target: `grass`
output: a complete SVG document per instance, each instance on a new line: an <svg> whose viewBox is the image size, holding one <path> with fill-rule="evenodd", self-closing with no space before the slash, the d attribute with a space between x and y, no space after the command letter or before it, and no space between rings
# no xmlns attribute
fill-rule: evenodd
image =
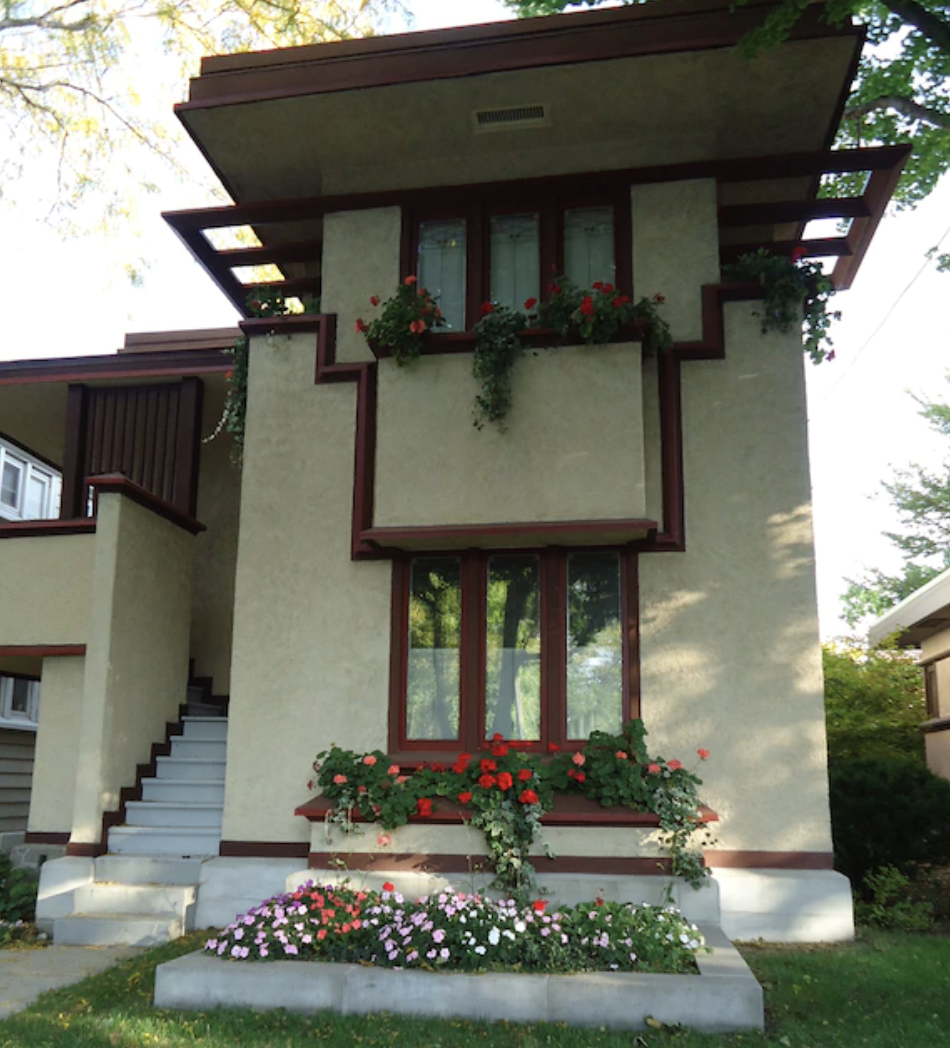
<svg viewBox="0 0 950 1048"><path fill-rule="evenodd" d="M856 944L822 947L747 947L742 950L766 990L768 1029L765 1035L749 1034L715 1037L670 1028L618 1033L542 1024L526 1025L400 1019L391 1016L347 1017L326 1013L307 1018L286 1013L216 1012L196 1013L155 1010L151 1003L155 965L198 947L205 936L199 933L126 962L74 986L44 995L33 1007L0 1023L0 1048L314 1048L407 1048L728 1048L944 1048L950 1035L950 937L866 932Z"/></svg>

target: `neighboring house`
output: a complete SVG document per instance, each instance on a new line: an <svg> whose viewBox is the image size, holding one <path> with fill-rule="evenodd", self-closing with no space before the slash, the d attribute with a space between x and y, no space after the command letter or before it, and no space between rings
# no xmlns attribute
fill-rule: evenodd
<svg viewBox="0 0 950 1048"><path fill-rule="evenodd" d="M950 780L950 568L906 598L874 622L869 629L869 643L874 645L893 637L902 646L919 648L921 652L920 662L924 675L927 720L922 725L928 766L938 775Z"/></svg>
<svg viewBox="0 0 950 1048"><path fill-rule="evenodd" d="M720 264L758 246L830 257L839 288L852 281L906 158L905 148L829 152L863 39L858 29L830 27L809 7L785 44L750 64L734 48L763 10L687 0L542 19L207 59L178 113L237 204L166 217L233 303L244 310L241 266L279 265L284 295L320 294L323 314L244 321L251 363L242 471L230 465L230 437L204 442L222 416L231 332L140 337L115 356L0 364L0 419L20 441L65 463L61 519L46 526L0 526L0 586L31 597L15 614L0 600L0 659L31 659L44 685L28 841L68 852L44 867L40 914L61 941L102 941L103 880L185 880L177 922L214 923L342 857L352 871L414 889L464 877L485 847L468 827L417 821L391 835L327 841L321 811L306 787L313 755L330 744L387 751L404 765L474 749L497 728L536 747L579 748L590 728L642 716L654 751L685 760L707 747L703 799L720 817L706 859L716 875L706 891L681 893L689 911L746 938L833 939L852 935L850 886L833 871L813 557L802 352L798 333L762 335L752 287L721 284ZM638 297L662 294L676 345L657 359L631 334L605 347L539 347L517 361L508 429L472 427L471 331L485 298L520 305L566 268L585 282L599 275ZM540 881L563 897L659 898L663 864L628 812L562 810L545 834L558 859L540 861ZM453 323L413 368L374 356L354 324L419 271ZM866 172L858 196L817 198L823 174ZM850 219L846 235L813 241L805 225L814 216ZM505 590L519 589L511 632L488 618ZM577 601L598 594L597 630L576 629ZM454 630L435 630L432 589L456 609ZM233 228L252 227L260 246L226 246ZM129 853L178 856L176 865L129 863Z"/></svg>

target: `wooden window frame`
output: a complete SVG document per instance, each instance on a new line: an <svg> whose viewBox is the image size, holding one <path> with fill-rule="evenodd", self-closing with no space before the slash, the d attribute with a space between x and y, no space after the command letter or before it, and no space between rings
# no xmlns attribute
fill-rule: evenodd
<svg viewBox="0 0 950 1048"><path fill-rule="evenodd" d="M930 663L923 666L924 676L925 704L926 714L929 719L937 719L940 715L940 707L936 663Z"/></svg>
<svg viewBox="0 0 950 1048"><path fill-rule="evenodd" d="M551 277L564 273L564 215L566 211L594 207L612 207L614 216L615 283L620 290L632 295L632 241L630 192L628 187L572 192L539 191L511 186L504 191L443 201L431 207L421 205L405 209L403 213L401 279L417 274L420 224L428 221L464 220L466 224L466 279L465 332L434 333L433 337L440 340L472 339L471 331L480 317L482 304L490 297L490 233L491 217L536 212L540 217L539 248L539 268L542 299L547 297Z"/></svg>
<svg viewBox="0 0 950 1048"><path fill-rule="evenodd" d="M390 672L389 752L404 764L484 749L487 743L482 730L485 720L486 583L489 558L501 555L538 555L541 580L540 617L541 641L541 740L523 745L526 750L545 753L551 743L567 751L582 749L587 740L567 738L566 680L567 662L567 558L572 553L607 552L619 554L621 578L622 650L622 723L640 715L639 599L639 568L637 552L629 546L442 550L399 554L392 563L392 626ZM462 564L459 738L455 740L409 740L406 733L410 583L412 561L429 557L458 557Z"/></svg>

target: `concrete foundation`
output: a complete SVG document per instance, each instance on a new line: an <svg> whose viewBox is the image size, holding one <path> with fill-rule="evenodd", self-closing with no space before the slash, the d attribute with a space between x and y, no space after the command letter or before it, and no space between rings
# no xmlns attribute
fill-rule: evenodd
<svg viewBox="0 0 950 1048"><path fill-rule="evenodd" d="M711 953L697 955L700 975L660 975L606 972L569 975L513 975L505 972L474 975L391 970L361 966L279 961L268 963L232 962L198 952L159 966L156 972L155 1003L157 1007L207 1010L216 1007L241 1007L262 1010L282 1008L306 1014L328 1009L347 1014L386 1012L400 1015L519 1022L561 1022L576 1026L645 1029L647 1017L712 1033L764 1029L763 992L747 965L718 928L704 927Z"/></svg>

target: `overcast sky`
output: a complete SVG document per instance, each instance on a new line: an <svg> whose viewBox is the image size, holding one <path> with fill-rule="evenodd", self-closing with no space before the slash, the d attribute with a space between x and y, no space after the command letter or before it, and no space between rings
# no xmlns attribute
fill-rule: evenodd
<svg viewBox="0 0 950 1048"><path fill-rule="evenodd" d="M815 509L820 613L823 637L843 631L837 616L844 578L871 564L894 570L899 563L880 531L897 526L886 499L872 498L892 469L914 460L938 464L946 453L945 443L931 437L907 390L934 397L950 393L944 374L950 360L948 340L950 277L925 264L925 252L940 242L950 252L950 181L946 180L918 210L886 217L852 290L838 299L844 318L834 329L837 361L808 369L810 446ZM223 326L235 322L234 311L159 217L160 209L201 205L194 188L175 186L144 202L141 219L127 236L110 240L65 241L26 208L1 214L0 286L6 290L7 304L0 334L0 359L107 353L121 344L125 332ZM418 30L508 17L497 0L412 0ZM129 286L123 263L147 252L154 260L141 289ZM195 150L194 167L204 164Z"/></svg>

